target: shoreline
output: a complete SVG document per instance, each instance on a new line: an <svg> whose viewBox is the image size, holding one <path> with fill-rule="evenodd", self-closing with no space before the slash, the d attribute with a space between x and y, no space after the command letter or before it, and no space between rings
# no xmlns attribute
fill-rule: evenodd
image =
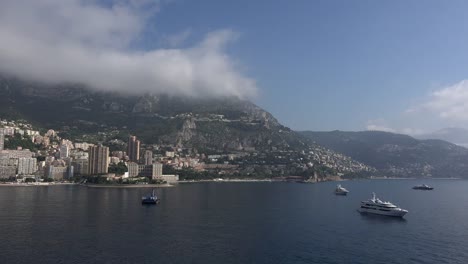
<svg viewBox="0 0 468 264"><path fill-rule="evenodd" d="M181 180L176 183L192 183L211 182L215 182L219 183L226 182L240 182L238 183L247 182L276 182L270 179L221 179L223 180L215 179L204 179L202 180Z"/></svg>
<svg viewBox="0 0 468 264"><path fill-rule="evenodd" d="M74 183L41 183L37 184L21 183L7 183L3 184L4 183L0 184L0 187L42 187L55 186L74 185L78 185L80 184Z"/></svg>
<svg viewBox="0 0 468 264"><path fill-rule="evenodd" d="M449 178L451 177L445 178L418 178L414 177L408 178L407 177L403 178L391 177L384 178L379 177L377 178L364 178L362 179L375 180L463 180L463 178Z"/></svg>
<svg viewBox="0 0 468 264"><path fill-rule="evenodd" d="M80 184L78 185L90 188L162 188L175 187L175 185L167 184Z"/></svg>
<svg viewBox="0 0 468 264"><path fill-rule="evenodd" d="M212 183L210 182L219 183L266 183L264 182L273 183L295 183L312 184L328 182L356 181L363 180L464 180L464 178L397 178L393 177L383 178L370 178L348 179L329 179L321 181L285 181L269 179L213 179L191 180L183 180L169 184L87 184L59 182L60 183L41 183L37 184L29 183L0 183L0 188L5 187L38 187L61 186L73 185L94 188L162 188L175 187L179 184L200 183Z"/></svg>

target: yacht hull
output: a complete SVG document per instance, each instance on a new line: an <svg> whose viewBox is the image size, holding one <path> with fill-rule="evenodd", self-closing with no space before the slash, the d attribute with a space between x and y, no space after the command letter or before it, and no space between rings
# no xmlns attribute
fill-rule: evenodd
<svg viewBox="0 0 468 264"><path fill-rule="evenodd" d="M372 209L360 208L356 210L362 214L372 214L385 216L398 217L402 217L409 211L403 210L397 210L387 211L383 211L376 209Z"/></svg>
<svg viewBox="0 0 468 264"><path fill-rule="evenodd" d="M149 200L142 200L142 205L149 205L154 204L154 205L159 203L159 200L151 200L147 199Z"/></svg>
<svg viewBox="0 0 468 264"><path fill-rule="evenodd" d="M432 190L435 188L431 187L413 187L414 190Z"/></svg>

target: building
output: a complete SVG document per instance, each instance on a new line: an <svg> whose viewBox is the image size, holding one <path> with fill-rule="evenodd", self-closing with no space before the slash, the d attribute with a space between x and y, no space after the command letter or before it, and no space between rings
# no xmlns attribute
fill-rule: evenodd
<svg viewBox="0 0 468 264"><path fill-rule="evenodd" d="M88 156L88 152L87 152L80 150L75 149L74 151L70 152L70 157L72 157L74 159L81 159L88 160L89 154Z"/></svg>
<svg viewBox="0 0 468 264"><path fill-rule="evenodd" d="M10 127L3 127L5 128L0 128L0 134L11 136L15 135L14 134L14 130L15 132L14 128Z"/></svg>
<svg viewBox="0 0 468 264"><path fill-rule="evenodd" d="M69 177L69 167L67 166L58 166L50 165L47 171L47 178L55 179L53 180L55 181L60 181Z"/></svg>
<svg viewBox="0 0 468 264"><path fill-rule="evenodd" d="M128 140L128 146L127 153L129 157L129 160L134 162L138 162L140 158L140 142L141 141L137 140L136 136L130 136Z"/></svg>
<svg viewBox="0 0 468 264"><path fill-rule="evenodd" d="M91 175L95 175L104 174L108 173L109 161L109 149L108 147L100 146L91 146L89 149L89 155L88 159L89 169L89 174Z"/></svg>
<svg viewBox="0 0 468 264"><path fill-rule="evenodd" d="M16 175L16 171L17 167L14 165L12 166L8 165L4 166L5 165L0 165L0 178L2 178L7 179L11 177L15 177Z"/></svg>
<svg viewBox="0 0 468 264"><path fill-rule="evenodd" d="M163 164L159 163L154 163L153 166L152 179L155 179L162 176L163 170Z"/></svg>
<svg viewBox="0 0 468 264"><path fill-rule="evenodd" d="M76 159L72 161L72 165L74 168L74 176L77 175L88 175L89 171L89 163L88 159Z"/></svg>
<svg viewBox="0 0 468 264"><path fill-rule="evenodd" d="M30 158L34 155L33 154L30 150L26 149L24 150L4 150L0 151L0 158L13 158L17 159L22 158Z"/></svg>
<svg viewBox="0 0 468 264"><path fill-rule="evenodd" d="M3 131L0 131L0 150L1 152L4 148L4 135Z"/></svg>
<svg viewBox="0 0 468 264"><path fill-rule="evenodd" d="M139 165L137 163L133 162L129 162L127 163L128 173L129 177L135 177L139 175Z"/></svg>
<svg viewBox="0 0 468 264"><path fill-rule="evenodd" d="M69 157L69 146L65 144L64 144L60 146L60 159L64 159Z"/></svg>
<svg viewBox="0 0 468 264"><path fill-rule="evenodd" d="M153 164L153 152L150 150L146 150L145 153L144 157L145 161L145 165L149 165Z"/></svg>
<svg viewBox="0 0 468 264"><path fill-rule="evenodd" d="M74 167L75 166L72 165L68 166L67 177L68 179L72 179L74 175Z"/></svg>
<svg viewBox="0 0 468 264"><path fill-rule="evenodd" d="M33 175L37 170L37 160L34 158L19 158L18 161L18 175Z"/></svg>
<svg viewBox="0 0 468 264"><path fill-rule="evenodd" d="M121 160L117 157L110 157L110 163L113 164L118 164L120 161Z"/></svg>
<svg viewBox="0 0 468 264"><path fill-rule="evenodd" d="M179 176L177 175L162 175L159 177L153 179L158 179L164 181L168 183L173 183L178 181L179 180Z"/></svg>
<svg viewBox="0 0 468 264"><path fill-rule="evenodd" d="M94 144L89 144L91 143L82 142L84 143L76 143L74 144L76 149L87 150L88 150L89 147L94 146Z"/></svg>
<svg viewBox="0 0 468 264"><path fill-rule="evenodd" d="M139 176L142 177L147 177L152 179L156 179L162 175L162 164L140 165L134 162L129 162L127 163L128 173L129 177L135 177Z"/></svg>
<svg viewBox="0 0 468 264"><path fill-rule="evenodd" d="M0 159L0 166L17 166L18 162L18 159L11 158L5 157L1 158Z"/></svg>
<svg viewBox="0 0 468 264"><path fill-rule="evenodd" d="M26 130L25 132L28 136L32 137L36 136L40 134L39 131L30 130Z"/></svg>
<svg viewBox="0 0 468 264"><path fill-rule="evenodd" d="M113 157L118 157L119 159L123 159L125 156L126 155L125 152L121 151L113 151L112 154Z"/></svg>

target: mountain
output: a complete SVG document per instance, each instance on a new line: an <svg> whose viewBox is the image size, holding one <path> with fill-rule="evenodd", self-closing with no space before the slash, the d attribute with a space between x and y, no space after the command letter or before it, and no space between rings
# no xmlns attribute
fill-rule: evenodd
<svg viewBox="0 0 468 264"><path fill-rule="evenodd" d="M339 131L323 132L314 132L306 131L300 133L318 144L344 154L358 161L376 168L380 174L388 176L405 177L468 177L468 149L456 145L442 140L419 140L409 136L405 135L376 131L350 132Z"/></svg>
<svg viewBox="0 0 468 264"><path fill-rule="evenodd" d="M58 129L62 137L78 141L125 144L127 134L135 134L147 145L156 144L161 147L186 149L188 152L208 154L237 153L243 156L254 157L239 163L257 166L268 166L268 171L279 171L283 174L297 175L303 173L323 167L331 169L330 173L345 173L372 169L341 154L325 149L281 124L269 113L249 101L236 98L205 98L173 97L165 95L126 95L94 90L75 84L46 85L12 78L0 77L0 117L14 119L25 119L37 127Z"/></svg>
<svg viewBox="0 0 468 264"><path fill-rule="evenodd" d="M467 147L468 145L468 130L463 128L457 128L454 127L450 128L446 128L430 133L416 136L416 138L421 139L438 139L443 140L462 146Z"/></svg>
<svg viewBox="0 0 468 264"><path fill-rule="evenodd" d="M136 134L148 143L169 144L188 147L192 147L196 145L214 149L242 150L255 148L259 149L276 147L281 148L295 147L305 144L288 128L283 126L270 114L248 101L232 98L207 99L150 95L139 96L131 95L124 95L108 92L98 92L86 89L78 85L62 85L48 86L11 79L3 78L0 82L0 114L7 117L24 118L42 127L60 130L69 130L72 138L82 134L117 130L126 131Z"/></svg>

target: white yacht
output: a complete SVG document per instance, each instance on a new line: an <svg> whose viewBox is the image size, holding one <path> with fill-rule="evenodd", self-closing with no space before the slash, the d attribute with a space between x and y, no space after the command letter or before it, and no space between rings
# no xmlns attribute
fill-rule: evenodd
<svg viewBox="0 0 468 264"><path fill-rule="evenodd" d="M408 211L398 207L390 202L386 202L382 201L376 197L375 193L373 193L373 195L372 199L364 201L361 202L361 207L357 210L361 213L368 213L381 215L399 217L403 217Z"/></svg>
<svg viewBox="0 0 468 264"><path fill-rule="evenodd" d="M348 195L346 194L350 192L345 188L343 187L339 184L338 184L335 190L335 194L340 195Z"/></svg>

